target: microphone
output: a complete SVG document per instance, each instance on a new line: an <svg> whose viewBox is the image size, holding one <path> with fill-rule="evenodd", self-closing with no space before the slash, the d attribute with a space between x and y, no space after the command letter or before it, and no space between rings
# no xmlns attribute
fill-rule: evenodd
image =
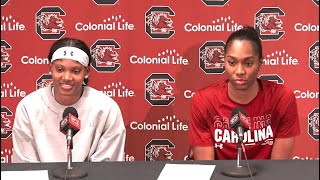
<svg viewBox="0 0 320 180"><path fill-rule="evenodd" d="M87 176L88 175L86 171L83 168L79 167L71 167L72 157L73 141L72 139L75 134L80 130L81 126L81 122L78 118L78 114L76 109L72 107L67 107L64 111L62 116L62 120L60 122L60 132L61 132L66 135L67 143L67 168L59 168L54 170L52 174L54 178L66 179L70 179L68 178L74 179L83 178Z"/></svg>
<svg viewBox="0 0 320 180"><path fill-rule="evenodd" d="M245 111L240 107L237 107L233 109L231 113L231 118L229 122L230 126L230 128L234 128L238 136L238 142L242 143L243 142L244 132L246 132L249 128L250 130L250 124L249 119L245 116L247 116Z"/></svg>
<svg viewBox="0 0 320 180"><path fill-rule="evenodd" d="M235 129L236 133L238 137L237 150L237 166L234 167L230 167L220 172L224 175L232 177L236 177L240 178L241 177L251 177L257 173L257 169L253 168L250 168L249 165L248 161L246 157L245 151L243 151L247 162L247 166L244 166L240 165L242 150L242 146L244 149L244 145L242 144L243 140L244 134L249 128L250 130L250 123L246 113L241 107L235 107L232 111L230 121L229 120L230 130L231 128Z"/></svg>
<svg viewBox="0 0 320 180"><path fill-rule="evenodd" d="M76 109L72 107L68 107L64 110L62 118L63 116L63 118L60 122L60 132L61 132L66 135L67 142L67 146L71 148L69 149L73 149L72 137L79 131L81 127L81 123L79 119L78 118L78 114Z"/></svg>

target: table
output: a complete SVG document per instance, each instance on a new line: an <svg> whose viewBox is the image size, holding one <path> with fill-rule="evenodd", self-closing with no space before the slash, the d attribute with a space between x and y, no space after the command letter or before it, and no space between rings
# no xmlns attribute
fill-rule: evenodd
<svg viewBox="0 0 320 180"><path fill-rule="evenodd" d="M220 172L228 167L236 166L236 160L215 160L213 161L146 161L124 162L73 162L71 167L81 167L88 171L88 176L83 180L109 180L107 179L116 180L156 180L166 163L183 164L206 164L217 165L211 177L211 180L226 180L237 179L242 180L251 178L234 178L222 175ZM258 169L258 173L254 177L255 180L319 180L319 160L249 160L249 165ZM63 167L67 167L67 163L59 162L57 163L15 163L7 164L5 163L1 164L1 171L11 171L34 170L49 170L49 180L57 180L51 176L52 171L57 168Z"/></svg>

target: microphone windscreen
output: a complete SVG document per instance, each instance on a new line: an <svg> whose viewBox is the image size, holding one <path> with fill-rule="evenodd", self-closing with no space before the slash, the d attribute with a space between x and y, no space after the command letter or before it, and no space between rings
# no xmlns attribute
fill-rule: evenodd
<svg viewBox="0 0 320 180"><path fill-rule="evenodd" d="M245 115L246 115L245 110L244 112L243 108L239 107L236 107L232 109L231 113L231 117L233 117L240 112L244 114Z"/></svg>
<svg viewBox="0 0 320 180"><path fill-rule="evenodd" d="M62 118L64 118L70 114L74 115L77 119L78 118L78 114L76 109L73 107L68 107L64 110Z"/></svg>

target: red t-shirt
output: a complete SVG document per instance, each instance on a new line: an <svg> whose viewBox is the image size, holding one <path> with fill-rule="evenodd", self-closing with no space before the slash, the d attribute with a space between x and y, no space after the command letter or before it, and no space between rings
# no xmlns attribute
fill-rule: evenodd
<svg viewBox="0 0 320 180"><path fill-rule="evenodd" d="M270 159L273 145L275 138L286 138L296 136L300 134L300 130L296 100L293 91L281 85L265 80L258 80L259 84L259 91L256 97L248 104L239 104L232 101L228 96L228 80L211 85L200 90L195 93L192 99L190 127L190 142L191 146L213 146L215 150L215 159L237 159L237 135L233 128L229 128L229 120L231 117L232 108L239 107L243 108L246 113L250 123L250 130L245 132L243 141L248 159Z"/></svg>

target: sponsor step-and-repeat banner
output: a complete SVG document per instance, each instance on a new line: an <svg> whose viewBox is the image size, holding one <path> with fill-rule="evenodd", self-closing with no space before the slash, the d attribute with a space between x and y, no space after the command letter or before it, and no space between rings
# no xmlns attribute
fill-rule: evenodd
<svg viewBox="0 0 320 180"><path fill-rule="evenodd" d="M53 41L66 37L73 37L83 39L91 49L93 58L89 85L111 97L118 103L122 111L127 131L127 136L124 156L126 161L185 160L189 147L188 138L191 98L198 89L226 78L224 63L224 45L229 34L248 25L255 27L263 44L263 66L258 77L283 84L293 90L297 100L302 135L297 137L292 159L306 160L319 158L319 81L319 0L293 1L289 3L285 0L263 0L257 1L241 0L195 0L191 1L153 0L73 0L65 1L53 0L49 1L37 0L30 1L1 0L1 163L10 163L12 158L12 131L16 106L21 99L35 90L51 85L52 81L49 69L48 51Z"/></svg>

